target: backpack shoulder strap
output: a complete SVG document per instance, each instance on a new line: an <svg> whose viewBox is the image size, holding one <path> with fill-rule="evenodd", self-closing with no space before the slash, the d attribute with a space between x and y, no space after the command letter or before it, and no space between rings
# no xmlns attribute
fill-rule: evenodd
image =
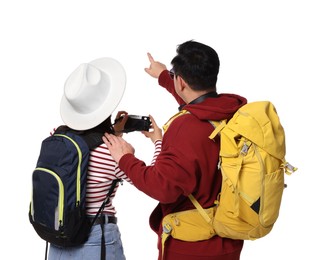
<svg viewBox="0 0 319 260"><path fill-rule="evenodd" d="M210 223L212 220L203 208L191 193L188 197L204 219L205 219L207 223Z"/></svg>
<svg viewBox="0 0 319 260"><path fill-rule="evenodd" d="M107 203L109 202L111 194L112 194L118 182L122 182L122 179L114 179L110 188L107 194L105 199L101 205L99 209L91 223L91 227L92 227L94 223L100 214L104 209Z"/></svg>
<svg viewBox="0 0 319 260"><path fill-rule="evenodd" d="M94 218L90 224L90 228L92 228L93 225L98 217L104 209L107 203L109 202L111 194L112 194L118 182L122 182L122 179L114 179L110 188L107 194L105 199L99 209ZM100 245L101 253L101 260L105 259L106 250L104 232L104 225L102 222L101 227L102 230L101 235L101 247Z"/></svg>
<svg viewBox="0 0 319 260"><path fill-rule="evenodd" d="M90 132L92 133L83 134L82 137L88 145L89 148L92 149L96 148L97 147L103 143L102 137L103 135L103 133L95 132Z"/></svg>
<svg viewBox="0 0 319 260"><path fill-rule="evenodd" d="M213 132L210 134L209 138L213 140L215 138L217 134L219 134L222 129L226 126L227 121L226 119L224 120L217 122L219 121L209 121L214 127L215 128Z"/></svg>
<svg viewBox="0 0 319 260"><path fill-rule="evenodd" d="M174 120L175 119L178 117L187 113L191 113L186 110L182 110L180 111L171 117L163 126L164 133L166 132L170 125Z"/></svg>
<svg viewBox="0 0 319 260"><path fill-rule="evenodd" d="M89 149L93 149L97 147L103 143L102 137L103 135L103 133L90 131L81 131L72 129L65 125L61 125L56 129L55 133L60 133L71 132L82 137L82 138L87 144L89 148Z"/></svg>

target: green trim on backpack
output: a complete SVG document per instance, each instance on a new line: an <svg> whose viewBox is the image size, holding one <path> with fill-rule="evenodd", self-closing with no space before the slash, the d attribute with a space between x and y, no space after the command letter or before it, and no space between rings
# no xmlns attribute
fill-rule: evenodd
<svg viewBox="0 0 319 260"><path fill-rule="evenodd" d="M82 154L81 150L79 146L73 139L66 135L60 134L54 134L54 136L60 136L66 138L71 141L74 145L78 153L78 160L77 173L76 194L76 198L77 204L79 204L81 199L81 170L82 158Z"/></svg>
<svg viewBox="0 0 319 260"><path fill-rule="evenodd" d="M50 174L56 179L59 186L59 191L58 208L58 220L60 224L60 226L63 226L64 223L63 222L64 204L64 187L62 182L59 176L55 172L45 168L39 167L38 167L34 170L37 171L46 172ZM32 205L33 205L33 203L29 203Z"/></svg>

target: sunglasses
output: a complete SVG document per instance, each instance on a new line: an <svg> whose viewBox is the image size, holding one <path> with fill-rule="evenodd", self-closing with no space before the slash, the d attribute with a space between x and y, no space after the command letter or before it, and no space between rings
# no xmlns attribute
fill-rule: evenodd
<svg viewBox="0 0 319 260"><path fill-rule="evenodd" d="M173 68L168 72L171 79L174 80L175 74L175 72Z"/></svg>

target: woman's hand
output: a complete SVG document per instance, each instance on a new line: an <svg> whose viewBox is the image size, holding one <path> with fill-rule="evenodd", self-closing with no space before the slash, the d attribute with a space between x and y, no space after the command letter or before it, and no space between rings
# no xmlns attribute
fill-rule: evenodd
<svg viewBox="0 0 319 260"><path fill-rule="evenodd" d="M118 112L115 119L113 126L115 134L115 135L120 136L124 135L123 134L124 127L126 122L128 118L128 113L125 111L118 111Z"/></svg>

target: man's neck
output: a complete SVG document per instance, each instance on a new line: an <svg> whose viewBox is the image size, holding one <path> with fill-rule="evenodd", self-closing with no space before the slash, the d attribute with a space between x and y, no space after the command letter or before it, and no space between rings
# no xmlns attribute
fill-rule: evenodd
<svg viewBox="0 0 319 260"><path fill-rule="evenodd" d="M200 95L197 95L195 99L192 100L192 101L180 106L179 109L180 110L187 104L197 104L203 102L206 98L211 97L211 98L215 98L219 95L214 91L206 92L205 90L204 94Z"/></svg>

